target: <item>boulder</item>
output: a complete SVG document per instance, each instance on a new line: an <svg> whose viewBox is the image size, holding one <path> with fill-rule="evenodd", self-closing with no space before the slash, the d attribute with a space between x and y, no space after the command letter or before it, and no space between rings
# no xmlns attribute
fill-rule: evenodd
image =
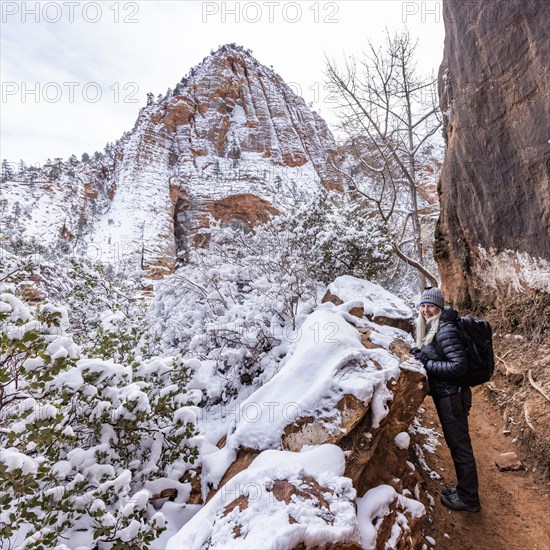
<svg viewBox="0 0 550 550"><path fill-rule="evenodd" d="M412 333L414 313L405 302L376 284L369 281L346 275L339 277L329 285L321 302L329 302L339 305L352 300L361 301L363 306L355 306L348 313L360 317L364 315L370 320L380 325L388 325Z"/></svg>
<svg viewBox="0 0 550 550"><path fill-rule="evenodd" d="M424 505L409 496L419 491L417 474L408 462L408 429L427 391L425 373L410 356L411 337L400 329L372 323L359 329L352 324L349 312L356 302L351 301L338 306L326 302L305 321L301 331L304 335L281 370L239 406L236 424L230 428L219 449L204 457L202 464L202 495L206 504L184 528L170 540L169 547L214 547L225 544L233 548L248 547L257 538L275 547L296 548L359 548L363 547L382 548L391 539L396 548L415 548L421 545L421 528L425 514ZM309 329L330 325L335 341L316 340Z"/></svg>
<svg viewBox="0 0 550 550"><path fill-rule="evenodd" d="M495 463L500 471L506 471L510 470L514 471L523 470L526 468L515 452L506 452L502 453L495 458Z"/></svg>

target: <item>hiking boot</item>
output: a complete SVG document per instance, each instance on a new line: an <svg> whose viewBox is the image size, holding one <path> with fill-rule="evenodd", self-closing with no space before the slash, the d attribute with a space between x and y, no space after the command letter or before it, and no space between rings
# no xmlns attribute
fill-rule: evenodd
<svg viewBox="0 0 550 550"><path fill-rule="evenodd" d="M448 496L449 495L457 492L457 489L453 487L445 487L443 491L442 490L442 495Z"/></svg>
<svg viewBox="0 0 550 550"><path fill-rule="evenodd" d="M458 511L479 512L481 508L479 504L471 505L464 503L460 498L457 491L446 495L444 494L441 495L441 502L446 506L451 509Z"/></svg>

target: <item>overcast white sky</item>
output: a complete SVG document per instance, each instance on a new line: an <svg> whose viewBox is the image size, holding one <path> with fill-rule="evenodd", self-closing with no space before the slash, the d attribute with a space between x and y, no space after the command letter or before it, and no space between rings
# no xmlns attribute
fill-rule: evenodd
<svg viewBox="0 0 550 550"><path fill-rule="evenodd" d="M365 0L325 1L205 1L183 0L159 1L26 1L22 2L1 0L1 45L0 157L11 162L43 163L46 159L94 152L132 128L140 108L145 104L147 91L158 95L173 87L190 69L221 44L234 42L250 49L260 63L271 66L323 116L330 121L331 106L323 75L325 53L330 58L343 59L345 55L360 56L368 39L381 42L386 27L391 30L407 25L418 41L419 66L427 72L436 71L442 58L444 33L441 1Z"/></svg>

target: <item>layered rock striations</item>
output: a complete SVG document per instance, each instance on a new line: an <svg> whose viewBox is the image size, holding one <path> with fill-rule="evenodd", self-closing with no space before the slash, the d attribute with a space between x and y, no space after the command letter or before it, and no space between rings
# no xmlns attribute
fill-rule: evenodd
<svg viewBox="0 0 550 550"><path fill-rule="evenodd" d="M460 2L444 0L444 16L446 32L444 56L439 75L441 109L444 114L444 131L447 147L439 188L441 214L436 233L435 252L446 293L455 303L465 305L482 305L526 291L550 291L550 36L550 4L545 0L493 2Z"/></svg>
<svg viewBox="0 0 550 550"><path fill-rule="evenodd" d="M110 210L132 211L131 229L122 232L143 241L143 265L154 276L172 270L178 253L183 254L210 213L225 223L253 225L276 212L282 198L294 193L309 193L317 185L337 185L337 179L330 169L329 159L334 148L334 141L325 123L307 108L303 100L295 95L279 76L256 61L249 52L235 46L223 46L196 68L160 101L152 103L143 110L123 152L122 167ZM95 230L95 239L104 242L112 228L101 224Z"/></svg>
<svg viewBox="0 0 550 550"><path fill-rule="evenodd" d="M253 225L282 209L297 196L311 193L317 186L339 187L338 175L330 168L335 149L334 140L325 122L305 104L275 72L256 61L249 52L238 46L226 45L206 58L162 98L149 98L148 105L141 110L134 128L105 154L85 162L74 161L69 174L47 182L48 189L10 182L10 194L29 206L27 228L45 241L60 239L71 241L76 234L95 250L94 256L109 261L114 257L137 257L150 277L159 277L174 270L176 261L192 243L197 231L211 214L225 223ZM46 195L47 212L42 212L40 205ZM71 203L67 209L68 191Z"/></svg>

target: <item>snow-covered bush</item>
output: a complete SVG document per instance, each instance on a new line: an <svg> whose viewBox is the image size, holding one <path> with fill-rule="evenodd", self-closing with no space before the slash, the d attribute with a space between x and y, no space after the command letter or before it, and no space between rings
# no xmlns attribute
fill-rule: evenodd
<svg viewBox="0 0 550 550"><path fill-rule="evenodd" d="M271 377L305 315L316 305L323 284L343 274L374 278L380 276L388 263L389 246L382 230L340 196L326 192L249 232L218 224L211 225L207 247L190 251L189 263L159 284L149 318L157 324L157 332L171 354L181 347L201 362L195 384L205 393L205 400L213 403L229 401L244 386L263 382Z"/></svg>
<svg viewBox="0 0 550 550"><path fill-rule="evenodd" d="M288 230L290 237L290 247L307 268L312 278L327 284L342 275L349 275L370 280L377 280L388 267L391 255L391 245L383 226L359 204L338 193L323 191L317 194L304 205L296 208L289 215L273 220L284 230Z"/></svg>
<svg viewBox="0 0 550 550"><path fill-rule="evenodd" d="M0 294L0 426L0 540L11 540L22 548L49 548L68 540L100 548L146 548L164 528L164 516L153 509L150 501L153 489L169 477L173 486L198 454L192 441L195 431L197 396L187 390L188 372L180 358L144 359L136 357L132 366L99 359L79 358L80 349L66 332L68 321L67 311L47 304L33 311L12 294Z"/></svg>
<svg viewBox="0 0 550 550"><path fill-rule="evenodd" d="M146 307L144 299L137 297L140 289L137 277L131 278L120 265L118 271L111 265L92 262L82 258L71 257L68 263L69 267L63 292L57 297L63 300L69 310L69 316L75 337L75 341L81 345L85 354L90 354L103 359L110 358L117 362L132 363L136 355L143 357L152 357L158 350L158 339L145 322Z"/></svg>
<svg viewBox="0 0 550 550"><path fill-rule="evenodd" d="M139 273L129 273L122 261L115 266L92 261L82 256L59 255L58 251L48 251L32 240L19 239L17 248L11 241L12 253L0 247L0 281L14 293L29 293L29 289L34 289L30 296L50 299L67 308L73 340L82 348L83 354L105 359L112 359L117 362L131 364L136 356L151 357L159 352L159 341L145 321L146 301L140 293Z"/></svg>
<svg viewBox="0 0 550 550"><path fill-rule="evenodd" d="M265 371L272 374L278 357L277 347L287 326L292 325L298 311L298 300L302 300L304 309L313 306L316 294L315 284L290 273L282 273L280 269L269 269L270 264L277 265L276 258L263 258L259 264L250 252L241 258L229 251L226 240L241 237L228 227L213 231L210 250L198 250L191 255L193 263L181 268L172 276L165 279L158 287L149 315L168 353L175 353L183 347L194 361L196 374L194 387L202 389L206 400L214 403L231 399L244 386L250 384ZM260 248L256 255L262 256Z"/></svg>

